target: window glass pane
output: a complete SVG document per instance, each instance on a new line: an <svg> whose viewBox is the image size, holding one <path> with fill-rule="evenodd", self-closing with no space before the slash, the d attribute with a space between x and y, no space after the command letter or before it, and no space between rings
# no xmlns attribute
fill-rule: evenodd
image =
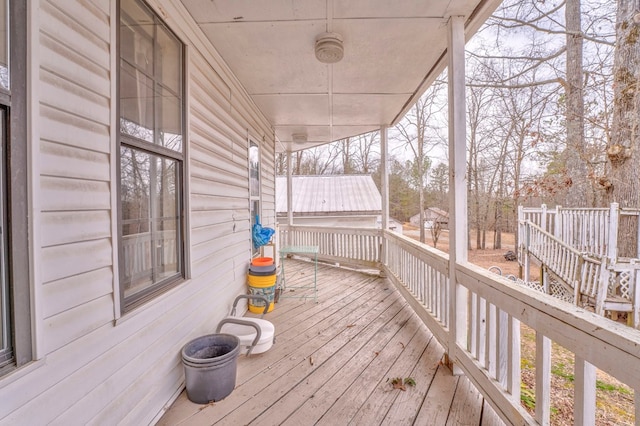
<svg viewBox="0 0 640 426"><path fill-rule="evenodd" d="M249 152L250 179L250 195L253 197L259 197L260 193L260 181L259 158L259 149L258 145L251 141Z"/></svg>
<svg viewBox="0 0 640 426"><path fill-rule="evenodd" d="M182 43L167 29L145 7L135 0L122 0L120 36L121 63L120 88L121 133L177 151L182 152L183 121L182 116Z"/></svg>
<svg viewBox="0 0 640 426"><path fill-rule="evenodd" d="M123 258L120 266L124 268L123 282L125 299L143 294L155 284L179 274L181 268L179 252L179 237L180 227L179 212L178 165L177 161L125 147L121 147L121 187Z"/></svg>
<svg viewBox="0 0 640 426"><path fill-rule="evenodd" d="M148 75L152 75L154 63L153 52L154 18L150 13L135 0L122 0L121 5L120 47L121 57L131 65Z"/></svg>
<svg viewBox="0 0 640 426"><path fill-rule="evenodd" d="M9 38L8 35L8 4L7 0L0 0L0 87L8 90L9 88L8 47Z"/></svg>
<svg viewBox="0 0 640 426"><path fill-rule="evenodd" d="M0 163L2 167L0 174L0 226L2 230L0 238L0 367L12 360L11 326L9 285L6 272L6 259L7 249L5 210L4 199L5 201L5 190L4 167L5 160L4 156L0 154ZM0 140L2 143L2 154L5 150L6 142L5 138L6 136L5 128L6 120L5 110L0 108Z"/></svg>
<svg viewBox="0 0 640 426"><path fill-rule="evenodd" d="M177 59L182 58L181 46L180 42L162 26L158 24L157 28L158 46L157 56L159 63L159 68L156 73L161 84L169 89L176 94L181 94L181 61Z"/></svg>
<svg viewBox="0 0 640 426"><path fill-rule="evenodd" d="M145 141L153 143L154 126L153 115L153 104L154 98L153 81L140 72L129 65L122 60L120 71L120 97L121 133L126 134Z"/></svg>
<svg viewBox="0 0 640 426"><path fill-rule="evenodd" d="M163 146L178 152L182 152L182 104L180 99L173 95L167 90L160 90L159 94L158 113L158 125L159 139L158 143Z"/></svg>

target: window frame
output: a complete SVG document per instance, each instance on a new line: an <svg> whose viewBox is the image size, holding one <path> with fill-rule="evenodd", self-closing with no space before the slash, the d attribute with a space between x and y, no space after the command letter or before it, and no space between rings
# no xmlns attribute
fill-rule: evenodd
<svg viewBox="0 0 640 426"><path fill-rule="evenodd" d="M248 137L248 155L249 177L249 208L250 220L251 242L251 256L254 257L258 256L260 252L260 248L255 248L253 244L253 226L255 223L255 216L253 213L253 204L257 203L256 213L262 221L262 204L261 200L262 196L262 173L261 148L260 144L254 138ZM251 174L252 173L251 154L251 150L254 146L257 150L257 171L258 175L257 184L257 195L253 194L253 182Z"/></svg>
<svg viewBox="0 0 640 426"><path fill-rule="evenodd" d="M186 45L178 36L162 19L156 11L143 0L128 0L136 3L153 17L154 33L153 41L154 65L153 75L144 75L153 80L153 113L155 122L157 114L158 100L156 89L166 87L161 84L157 71L159 65L156 53L159 45L156 28L160 26L179 43L179 90L181 151L170 149L152 141L148 142L131 135L121 132L122 111L121 106L121 76L123 59L122 55L120 30L122 13L122 0L117 0L116 21L118 26L116 38L117 63L116 92L117 158L116 162L118 218L118 241L120 306L121 314L129 312L162 294L184 281L186 277L186 234L185 230L186 176L186 96L187 92L186 75ZM122 197L122 151L123 147L153 157L174 161L176 168L175 174L176 202L175 207L177 218L176 228L177 272L170 276L151 283L149 287L129 296L125 296L125 278L123 233L124 227L124 219ZM158 129L154 123L154 138ZM150 220L157 219L157 216L150 216ZM130 62L124 61L130 66Z"/></svg>
<svg viewBox="0 0 640 426"><path fill-rule="evenodd" d="M8 33L9 37L8 50L10 91L0 89L0 103L6 115L5 129L6 139L2 147L4 181L2 191L2 205L5 216L4 232L5 244L5 277L10 304L10 329L12 348L11 358L0 366L0 376L26 364L33 360L32 325L29 248L28 238L29 232L28 193L27 118L27 0L9 0L8 5Z"/></svg>

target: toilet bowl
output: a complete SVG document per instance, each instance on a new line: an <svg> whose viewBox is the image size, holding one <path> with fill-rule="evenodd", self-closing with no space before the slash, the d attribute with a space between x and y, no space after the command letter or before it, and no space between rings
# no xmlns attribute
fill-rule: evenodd
<svg viewBox="0 0 640 426"><path fill-rule="evenodd" d="M220 330L223 333L235 335L240 339L241 353L250 353L257 354L265 352L271 348L274 342L275 327L272 323L266 320L257 318L241 318L231 317L224 320L225 322L221 325ZM257 334L256 325L260 330L260 338L255 342ZM230 319L234 320L226 322ZM252 325L246 324L251 323Z"/></svg>

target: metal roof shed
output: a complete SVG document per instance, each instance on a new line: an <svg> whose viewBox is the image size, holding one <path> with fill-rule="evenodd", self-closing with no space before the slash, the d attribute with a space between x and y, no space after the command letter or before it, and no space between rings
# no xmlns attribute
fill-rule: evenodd
<svg viewBox="0 0 640 426"><path fill-rule="evenodd" d="M376 227L376 217L381 214L381 195L370 175L325 175L321 176L292 176L292 210L295 224L321 224L331 226L345 226ZM280 221L286 222L287 212L287 192L286 177L276 177L276 211Z"/></svg>

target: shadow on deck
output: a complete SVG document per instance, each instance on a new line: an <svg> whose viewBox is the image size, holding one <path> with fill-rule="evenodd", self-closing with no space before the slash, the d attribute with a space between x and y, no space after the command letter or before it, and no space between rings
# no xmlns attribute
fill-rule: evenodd
<svg viewBox="0 0 640 426"><path fill-rule="evenodd" d="M268 352L248 357L241 355L238 361L237 385L234 391L222 401L205 405L190 403L184 391L160 421L160 425L241 425L248 424L271 425L353 424L370 425L500 425L504 424L465 376L452 376L449 369L441 364L443 349L401 296L385 278L318 264L318 303L292 298L281 299L274 311L264 316L276 326L276 344ZM313 279L313 266L303 261L287 259L286 270L288 283L303 283ZM407 386L405 391L393 388L391 381L396 377L413 379L416 386Z"/></svg>

